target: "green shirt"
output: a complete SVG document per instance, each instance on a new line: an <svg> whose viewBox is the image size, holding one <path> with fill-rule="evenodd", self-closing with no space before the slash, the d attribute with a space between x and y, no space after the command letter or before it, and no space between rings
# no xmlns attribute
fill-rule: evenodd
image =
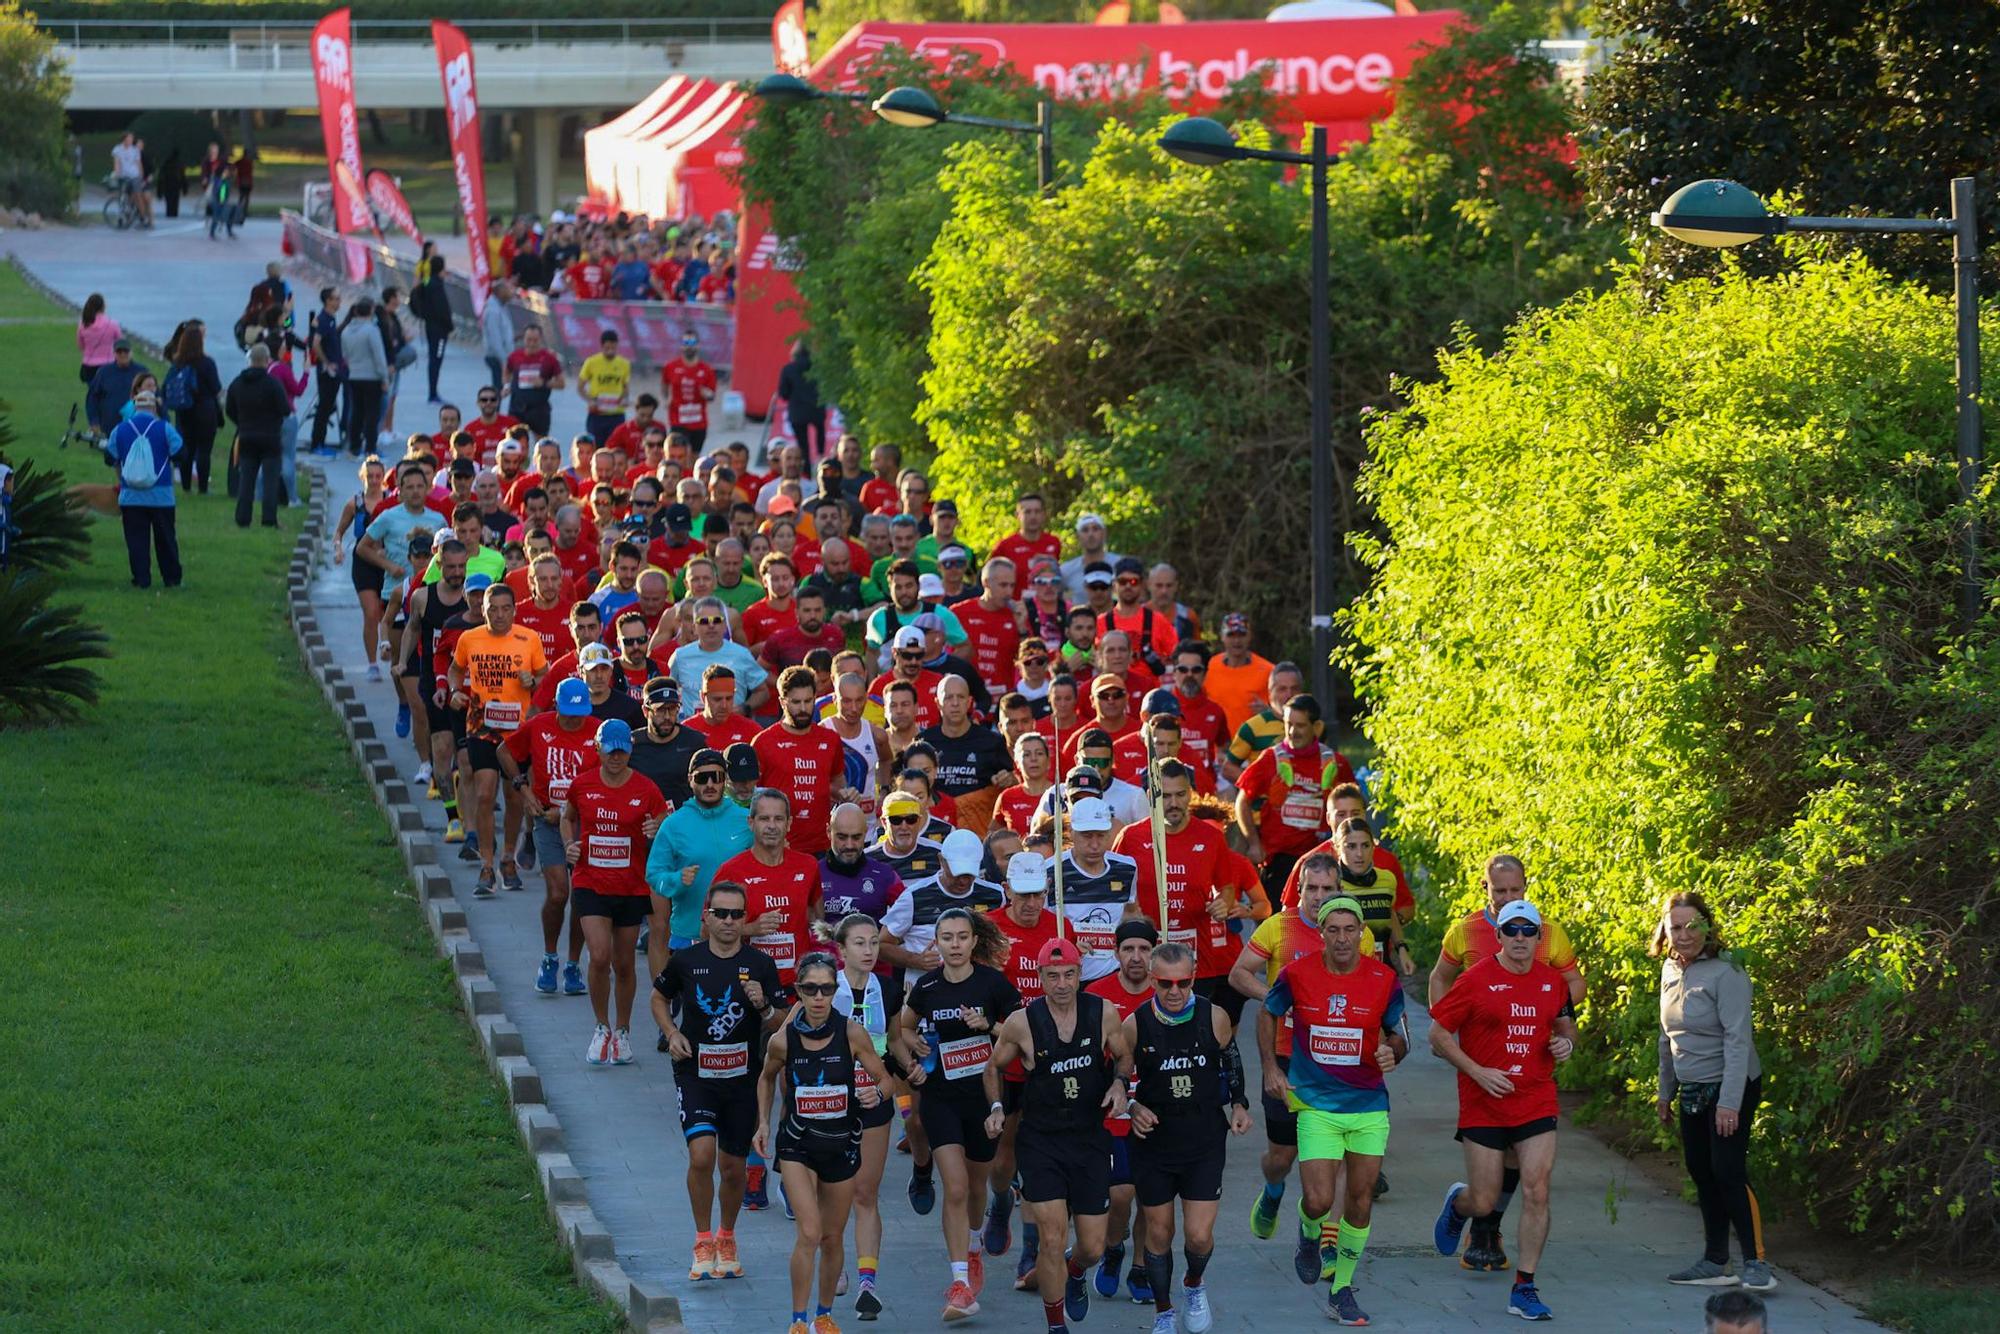
<svg viewBox="0 0 2000 1334"><path fill-rule="evenodd" d="M467 559L467 576L484 573L496 584L503 582L506 572L505 558L499 549L492 546L482 546L478 554ZM425 574L424 583L428 585L438 582L441 571L439 563L434 560Z"/></svg>
<svg viewBox="0 0 2000 1334"><path fill-rule="evenodd" d="M762 585L746 576L733 588L725 587L718 581L713 595L740 614L765 597L765 590Z"/></svg>

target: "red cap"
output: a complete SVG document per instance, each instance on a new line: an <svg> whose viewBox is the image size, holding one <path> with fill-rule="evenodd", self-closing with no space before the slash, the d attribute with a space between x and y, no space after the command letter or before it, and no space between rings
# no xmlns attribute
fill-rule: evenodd
<svg viewBox="0 0 2000 1334"><path fill-rule="evenodd" d="M1054 966L1069 965L1081 965L1081 956L1075 945L1068 938L1052 938L1041 947L1037 959L1037 967L1043 969Z"/></svg>

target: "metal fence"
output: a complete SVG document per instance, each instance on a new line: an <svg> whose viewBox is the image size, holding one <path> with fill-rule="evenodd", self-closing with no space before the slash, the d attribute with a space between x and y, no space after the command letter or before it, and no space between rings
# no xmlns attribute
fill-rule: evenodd
<svg viewBox="0 0 2000 1334"><path fill-rule="evenodd" d="M633 362L635 370L656 370L679 353L682 336L690 332L697 338L703 358L724 375L731 369L734 348L735 308L710 303L578 301L527 292L505 303L517 339L531 325L541 328L548 346L566 363L573 366L598 351L603 330L618 332L621 353ZM358 248L368 257L371 289L399 286L407 293L416 283L416 257L371 241L349 240L293 211L282 211L287 252L334 283L346 280L348 247ZM446 272L446 290L459 336L480 339L479 320L474 316L469 282L461 273Z"/></svg>
<svg viewBox="0 0 2000 1334"><path fill-rule="evenodd" d="M713 18L588 18L461 20L457 23L479 46L594 43L646 44L768 40L769 18L717 17ZM311 20L250 22L222 20L41 19L37 25L66 46L153 44L165 46L305 46L315 25ZM356 19L350 27L356 42L431 44L429 19Z"/></svg>

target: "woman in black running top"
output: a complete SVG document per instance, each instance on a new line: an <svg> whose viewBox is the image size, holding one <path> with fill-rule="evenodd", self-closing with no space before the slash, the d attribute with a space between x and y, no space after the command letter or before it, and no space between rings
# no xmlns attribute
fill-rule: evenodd
<svg viewBox="0 0 2000 1334"><path fill-rule="evenodd" d="M781 1074L786 1095L774 1154L787 1197L796 1216L796 1237L789 1265L793 1320L788 1334L838 1334L831 1315L836 1285L844 1270L843 1239L861 1154L862 1113L876 1102L889 1077L864 1027L834 1009L834 996L840 984L839 967L832 955L816 951L799 962L796 978L797 1005L786 1023L771 1036L758 1090L761 1115L753 1149L761 1156L771 1157L769 1123ZM818 1304L808 1326L807 1305L818 1254ZM866 1072L874 1084L856 1091L856 1065Z"/></svg>

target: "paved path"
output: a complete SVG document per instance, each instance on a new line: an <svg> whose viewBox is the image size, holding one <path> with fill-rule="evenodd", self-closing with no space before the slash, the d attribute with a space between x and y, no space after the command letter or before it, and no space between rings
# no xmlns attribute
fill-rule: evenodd
<svg viewBox="0 0 2000 1334"><path fill-rule="evenodd" d="M633 1067L595 1070L581 1059L592 1022L585 999L536 996L531 982L539 954L539 876L528 871L529 892L478 903L469 896L475 869L444 847L440 857L565 1134L567 1147L628 1271L663 1283L681 1296L689 1329L707 1334L783 1329L788 1301L783 1271L793 1231L780 1212L745 1216L741 1232L746 1281L689 1285L684 1278L691 1233L682 1184L685 1167L667 1062L651 1050L649 1021L636 1022L641 1058ZM1700 1330L1704 1291L1673 1288L1661 1277L1697 1254L1700 1226L1691 1207L1653 1187L1624 1160L1580 1131L1565 1127L1554 1192L1554 1235L1539 1271L1545 1296L1567 1328L1687 1334ZM1396 1126L1387 1164L1395 1189L1377 1204L1372 1241L1357 1285L1377 1327L1419 1332L1514 1328L1501 1276L1473 1278L1434 1253L1428 1235L1443 1189L1459 1173L1452 1074L1424 1050L1424 1015L1411 1019L1419 1054L1391 1076ZM253 224L234 248L193 234L19 233L0 237L39 277L75 300L102 289L117 319L158 341L191 312L226 330L265 260L276 254L275 224ZM1216 1255L1209 1270L1219 1332L1319 1327L1324 1291L1296 1283L1284 1239L1258 1243L1244 1224L1263 1143L1261 1126L1232 1146ZM917 1218L903 1201L909 1160L892 1153L884 1187L883 1330L934 1328L946 1276L935 1218ZM391 689L359 681L358 612L345 567L320 571L313 600L393 756L414 769L408 744L394 742ZM1844 1303L1782 1271L1773 1326L1789 1333L1875 1329ZM1004 1280L991 1284L974 1329L1039 1331L1038 1303L1006 1289ZM1085 1330L1142 1332L1151 1329L1150 1313L1121 1302L1096 1304ZM447 360L445 395L467 402L480 365L464 350ZM335 505L354 485L351 471L335 468ZM405 393L406 425L415 425L423 400Z"/></svg>

